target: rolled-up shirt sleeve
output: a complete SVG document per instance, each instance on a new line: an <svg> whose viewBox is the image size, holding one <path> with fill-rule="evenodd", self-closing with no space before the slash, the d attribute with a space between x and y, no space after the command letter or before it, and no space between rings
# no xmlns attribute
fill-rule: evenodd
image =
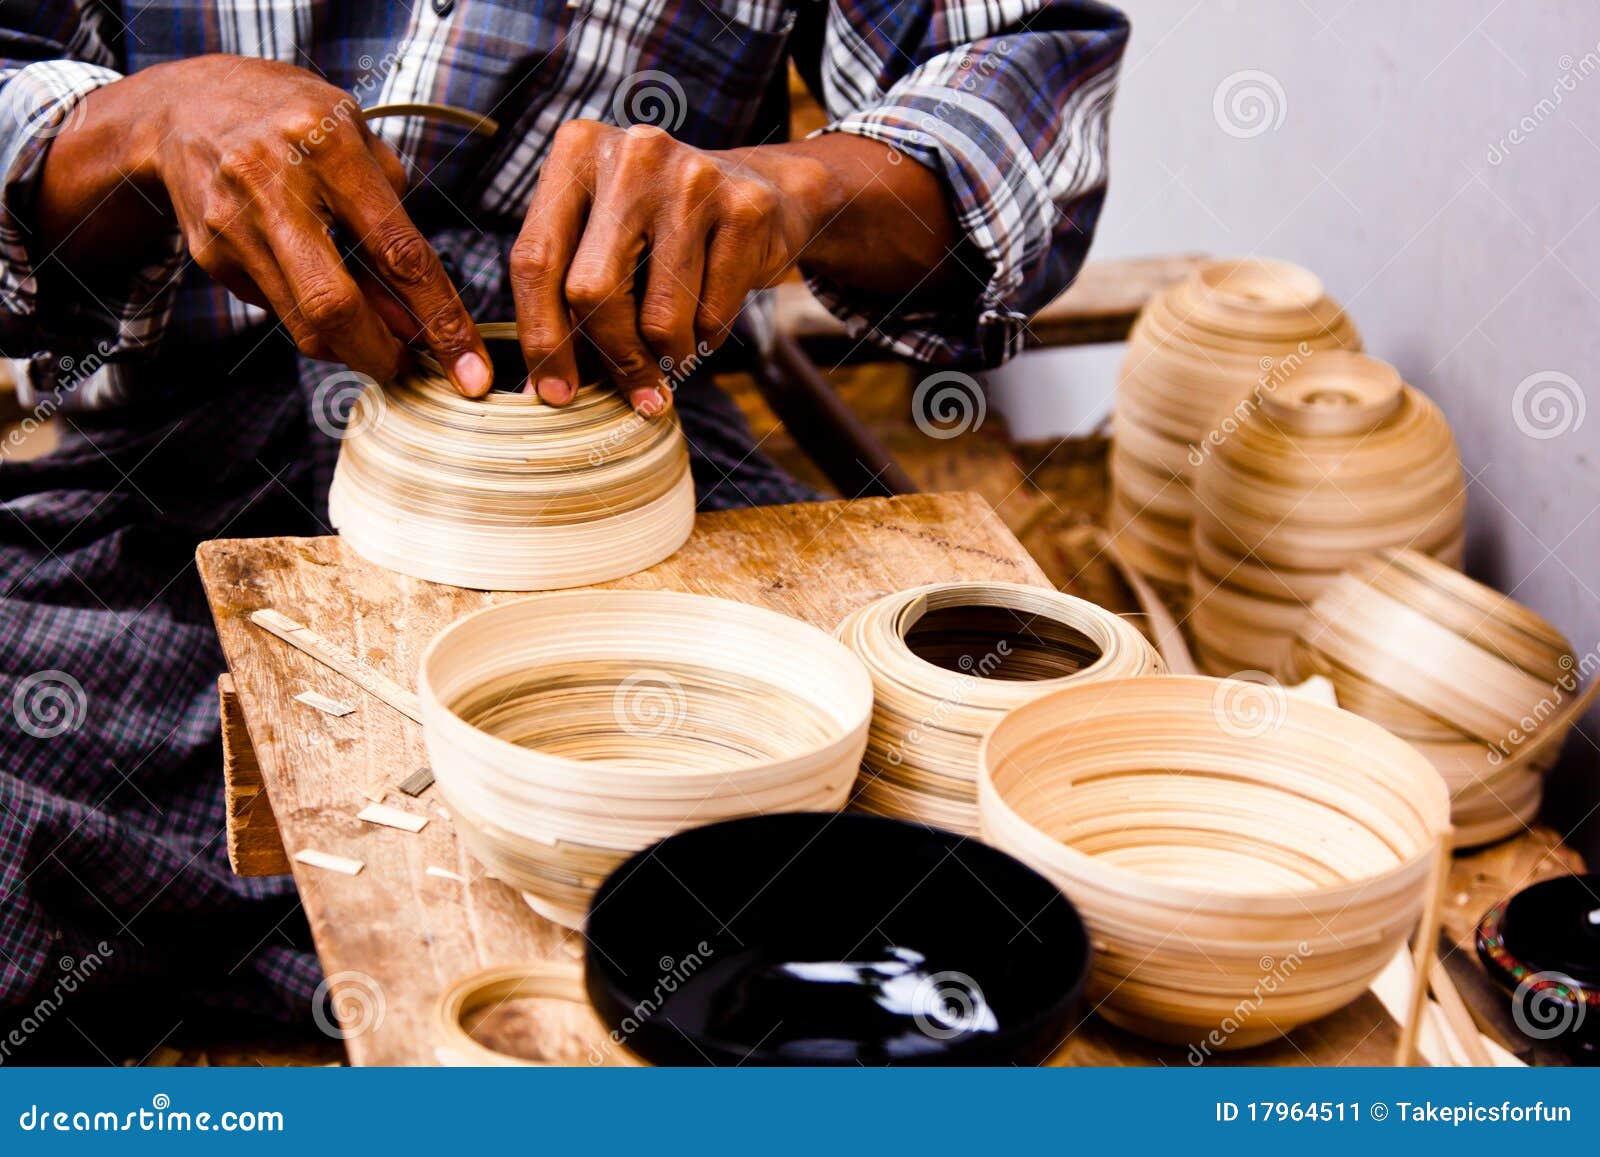
<svg viewBox="0 0 1600 1157"><path fill-rule="evenodd" d="M972 276L956 280L982 288L971 293L909 294L900 301L873 297L807 273L812 292L853 332L904 356L929 363L976 367L995 365L1020 349L1026 320L1070 284L1085 259L1106 189L1107 122L1129 24L1119 11L1087 0L830 0L816 73L830 123L819 132L846 132L881 141L937 172L946 184L962 238L947 260L962 262Z"/></svg>
<svg viewBox="0 0 1600 1157"><path fill-rule="evenodd" d="M17 15L18 7L0 6L0 215L0 334L6 356L28 362L30 375L23 395L63 390L84 395L118 392L121 368L157 343L169 317L185 250L181 235L175 228L155 259L109 286L97 282L92 290L71 269L45 269L54 257L43 249L37 226L38 187L49 145L81 115L80 103L93 91L123 78L99 33L100 9L92 4L47 0Z"/></svg>

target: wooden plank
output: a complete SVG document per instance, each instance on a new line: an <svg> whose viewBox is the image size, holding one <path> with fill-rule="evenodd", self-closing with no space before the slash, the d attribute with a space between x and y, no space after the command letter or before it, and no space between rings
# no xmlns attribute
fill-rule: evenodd
<svg viewBox="0 0 1600 1157"><path fill-rule="evenodd" d="M1205 259L1201 254L1089 261L1069 288L1030 319L1026 340L1029 346L1065 346L1123 341L1149 297L1188 275ZM782 282L775 290L775 318L778 329L794 337L821 362L829 363L889 358L879 347L849 337L843 325L820 304L801 281Z"/></svg>
<svg viewBox="0 0 1600 1157"><path fill-rule="evenodd" d="M336 538L215 541L201 546L197 560L288 851L310 848L364 862L366 868L353 878L291 864L326 972L356 974L359 983L382 996L384 1016L345 1041L357 1064L427 1064L436 1062L433 1011L446 988L464 975L487 967L577 955L582 941L534 915L512 889L488 879L462 849L431 788L414 801L393 793L390 800L437 819L414 834L363 823L356 816L369 802L362 789L376 780L392 787L425 763L419 727L400 713L250 623L250 613L268 606L316 628L327 641L408 689L422 650L437 631L464 612L522 596L456 590L392 574L357 559ZM666 563L608 586L636 589L681 589L764 605L830 629L852 609L888 590L945 578L1045 583L1044 575L983 499L971 494L944 494L705 514L689 543ZM1208 1063L1386 1064L1396 1041L1393 1023L1373 999L1365 999L1271 1047L1209 1058ZM1186 1049L1152 1046L1089 1016L1057 1058L1067 1064L1188 1064ZM547 1002L522 1019L530 1055L581 1059L598 1034L592 1013ZM293 700L307 688L360 704L354 714L336 719Z"/></svg>
<svg viewBox="0 0 1600 1157"><path fill-rule="evenodd" d="M267 876L288 874L290 870L282 839L250 737L232 675L225 672L218 680L221 721L228 857L233 871L240 876Z"/></svg>

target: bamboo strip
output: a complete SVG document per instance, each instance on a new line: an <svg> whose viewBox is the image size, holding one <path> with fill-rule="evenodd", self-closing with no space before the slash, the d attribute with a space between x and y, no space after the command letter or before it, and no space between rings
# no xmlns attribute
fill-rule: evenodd
<svg viewBox="0 0 1600 1157"><path fill-rule="evenodd" d="M585 385L566 407L544 405L535 394L495 391L481 400L462 397L433 362L422 356L422 368L384 387L368 382L356 400L346 424L329 499L330 519L353 550L384 568L451 585L490 590L545 590L605 582L645 569L676 551L692 531L695 499L687 451L675 410L650 419L640 416L609 386ZM490 341L514 336L514 328L504 323L479 328Z"/></svg>
<svg viewBox="0 0 1600 1157"><path fill-rule="evenodd" d="M1096 960L1089 993L1106 1017L1138 1033L1191 1044L1224 1027L1223 1049L1260 1043L1361 996L1413 929L1424 907L1429 876L1448 826L1448 794L1438 774L1407 744L1357 716L1269 686L1196 676L1121 679L1066 687L1009 712L983 741L978 793L983 838L1029 863L1055 881L1082 911L1094 937Z"/></svg>
<svg viewBox="0 0 1600 1157"><path fill-rule="evenodd" d="M436 637L420 663L419 688L429 760L464 843L493 875L530 894L548 917L578 928L591 892L629 854L685 827L743 815L796 810L837 810L844 806L864 748L872 704L872 682L858 660L835 639L786 615L729 601L667 591L587 591L558 594L491 607L459 620Z"/></svg>
<svg viewBox="0 0 1600 1157"><path fill-rule="evenodd" d="M1312 273L1286 262L1250 259L1206 262L1187 280L1150 299L1131 335L1119 384L1113 423L1111 526L1128 561L1165 592L1181 592L1188 586L1191 557L1190 522L1196 504L1190 486L1196 464L1210 454L1214 440L1226 437L1240 414L1277 389L1286 373L1317 360L1321 351L1361 348L1356 329Z"/></svg>
<svg viewBox="0 0 1600 1157"><path fill-rule="evenodd" d="M1011 583L942 583L913 588L885 596L851 614L839 625L838 636L864 663L874 684L874 709L855 800L858 810L928 823L973 835L978 829L976 784L980 739L1011 708L1071 683L1160 672L1160 659L1136 628L1092 603L1045 588Z"/></svg>
<svg viewBox="0 0 1600 1157"><path fill-rule="evenodd" d="M420 708L416 696L354 655L337 646L307 626L276 610L263 608L250 613L251 622L340 674L414 721L421 722Z"/></svg>
<svg viewBox="0 0 1600 1157"><path fill-rule="evenodd" d="M1341 705L1379 723L1410 742L1431 761L1450 787L1458 844L1469 846L1514 834L1538 812L1544 775L1558 756L1561 742L1581 712L1576 694L1582 674L1570 643L1550 624L1529 609L1417 551L1392 550L1358 560L1313 603L1290 648L1287 667L1290 678L1320 673L1333 681Z"/></svg>

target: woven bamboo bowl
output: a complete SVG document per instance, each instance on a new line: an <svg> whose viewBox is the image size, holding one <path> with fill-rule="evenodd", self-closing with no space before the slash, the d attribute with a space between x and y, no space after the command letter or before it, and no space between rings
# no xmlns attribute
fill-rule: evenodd
<svg viewBox="0 0 1600 1157"><path fill-rule="evenodd" d="M776 612L725 600L665 591L586 591L557 594L496 606L460 619L438 635L422 658L418 683L426 744L440 791L455 817L464 843L493 875L525 891L541 914L579 928L591 892L630 853L683 828L738 816L784 811L837 811L845 805L864 748L872 704L871 680L855 656L826 633Z"/></svg>
<svg viewBox="0 0 1600 1157"><path fill-rule="evenodd" d="M1534 749L1517 738L1548 726L1566 732L1572 719L1553 718L1554 708L1572 700L1579 674L1572 646L1551 624L1529 609L1417 551L1393 550L1358 560L1311 607L1291 647L1289 671L1294 679L1322 673L1333 682L1341 705L1376 722L1410 742L1431 761L1449 785L1458 844L1478 844L1513 834L1533 819L1541 802L1543 776L1560 752L1559 734Z"/></svg>
<svg viewBox="0 0 1600 1157"><path fill-rule="evenodd" d="M1466 494L1458 451L1443 413L1385 362L1348 351L1327 351L1308 361L1241 417L1231 434L1218 442L1194 474L1197 512L1193 521L1192 626L1202 668L1218 676L1248 669L1285 674L1289 648L1310 600L1327 589L1350 562L1376 550L1407 545L1457 564L1461 558Z"/></svg>
<svg viewBox="0 0 1600 1157"><path fill-rule="evenodd" d="M604 582L648 568L679 549L692 530L695 501L687 451L675 411L644 419L610 386L584 385L569 406L549 406L532 394L495 391L478 400L461 396L432 362L424 358L421 369L386 386L367 385L351 410L329 497L330 519L352 550L387 569L451 585L492 590L546 590ZM480 326L487 339L502 340L510 326Z"/></svg>
<svg viewBox="0 0 1600 1157"><path fill-rule="evenodd" d="M964 582L933 584L890 594L850 614L837 633L866 666L873 680L875 706L854 803L856 810L935 825L970 835L978 831L976 783L980 739L1011 708L1071 683L1162 672L1161 660L1135 627L1092 603L1046 588L1021 584Z"/></svg>
<svg viewBox="0 0 1600 1157"><path fill-rule="evenodd" d="M1312 273L1286 262L1250 259L1207 262L1189 278L1150 300L1130 336L1113 418L1111 526L1125 559L1171 598L1181 596L1189 580L1191 518L1195 503L1191 482L1196 462L1237 404L1275 387L1287 372L1315 360L1318 351L1361 348L1354 326Z"/></svg>
<svg viewBox="0 0 1600 1157"><path fill-rule="evenodd" d="M1096 955L1089 995L1109 1021L1168 1043L1195 1043L1233 1019L1222 1048L1262 1043L1358 998L1400 947L1423 910L1429 879L1449 826L1449 796L1437 772L1408 744L1358 716L1256 684L1194 675L1114 680L1065 688L1011 711L983 741L979 794L983 839L1034 866L1060 886L1089 923Z"/></svg>

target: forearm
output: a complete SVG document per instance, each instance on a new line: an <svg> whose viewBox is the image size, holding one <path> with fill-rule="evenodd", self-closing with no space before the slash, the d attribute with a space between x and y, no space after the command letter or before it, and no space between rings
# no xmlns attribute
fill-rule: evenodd
<svg viewBox="0 0 1600 1157"><path fill-rule="evenodd" d="M805 233L798 250L798 262L806 271L865 292L916 296L957 282L962 268L949 251L960 235L947 190L938 174L881 143L848 134L830 134L807 140L733 151L753 168L769 177L801 210Z"/></svg>
<svg viewBox="0 0 1600 1157"><path fill-rule="evenodd" d="M107 277L148 260L164 243L171 228L170 206L153 161L160 138L159 114L164 98L160 92L163 65L115 82L87 94L45 154L36 209L41 254L53 254L86 282L94 272Z"/></svg>

